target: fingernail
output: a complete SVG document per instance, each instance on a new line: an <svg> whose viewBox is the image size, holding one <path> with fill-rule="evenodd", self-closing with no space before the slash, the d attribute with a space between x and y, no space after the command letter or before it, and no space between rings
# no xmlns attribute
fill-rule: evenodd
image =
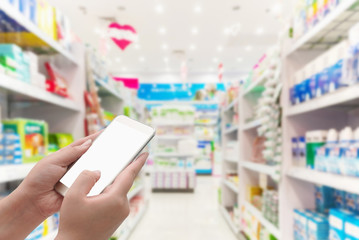
<svg viewBox="0 0 359 240"><path fill-rule="evenodd" d="M100 170L96 170L92 172L96 174L98 179L99 179L101 175L101 171Z"/></svg>
<svg viewBox="0 0 359 240"><path fill-rule="evenodd" d="M145 153L140 154L140 156L136 158L136 160L143 157L143 158L147 159L149 155L149 153L147 152L143 152Z"/></svg>
<svg viewBox="0 0 359 240"><path fill-rule="evenodd" d="M89 139L80 146L82 147L87 147L91 145L92 141L93 140Z"/></svg>

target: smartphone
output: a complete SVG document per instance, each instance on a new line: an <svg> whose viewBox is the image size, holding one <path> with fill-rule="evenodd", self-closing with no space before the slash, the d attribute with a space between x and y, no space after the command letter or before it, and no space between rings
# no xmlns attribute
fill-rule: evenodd
<svg viewBox="0 0 359 240"><path fill-rule="evenodd" d="M87 170L93 171L97 170L101 171L101 177L89 193L88 196L94 196L99 194L109 185L115 180L116 176L130 164L139 154L155 135L155 130L150 127L122 115L115 118L97 138L90 147L66 173L55 186L55 190L59 193L64 196L82 171Z"/></svg>

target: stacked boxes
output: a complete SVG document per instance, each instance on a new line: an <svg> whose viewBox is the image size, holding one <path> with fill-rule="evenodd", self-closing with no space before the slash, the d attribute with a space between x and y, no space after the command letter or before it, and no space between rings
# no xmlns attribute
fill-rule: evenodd
<svg viewBox="0 0 359 240"><path fill-rule="evenodd" d="M266 190L263 192L262 199L262 210L263 216L267 219L272 223L277 226L279 225L279 212L278 208L279 208L278 196L278 192L274 190Z"/></svg>

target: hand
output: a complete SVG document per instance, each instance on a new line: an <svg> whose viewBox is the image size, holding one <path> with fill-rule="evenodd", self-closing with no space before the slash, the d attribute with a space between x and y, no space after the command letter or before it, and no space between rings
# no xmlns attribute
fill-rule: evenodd
<svg viewBox="0 0 359 240"><path fill-rule="evenodd" d="M95 134L79 140L60 150L44 158L38 162L18 188L6 198L0 201L0 239L23 239L35 228L48 217L60 210L63 199L64 198L53 189L55 185L65 173L70 165L77 160L81 155L85 153L90 146L92 142L101 132Z"/></svg>
<svg viewBox="0 0 359 240"><path fill-rule="evenodd" d="M148 156L148 152L140 155L137 159L121 172L112 185L106 188L103 193L97 196L87 197L87 195L100 177L100 172L83 171L68 191L63 202L60 213L60 220L59 233L55 240L78 240L87 239L102 240L109 239L119 226L126 218L129 214L129 205L127 195L137 175L143 166Z"/></svg>

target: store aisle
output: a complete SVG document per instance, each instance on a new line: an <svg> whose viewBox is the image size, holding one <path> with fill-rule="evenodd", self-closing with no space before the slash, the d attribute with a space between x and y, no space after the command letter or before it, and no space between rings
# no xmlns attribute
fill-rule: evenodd
<svg viewBox="0 0 359 240"><path fill-rule="evenodd" d="M151 194L149 207L144 217L135 230L129 240L141 240L145 239L154 240L198 240L202 239L211 240L216 240L220 239L227 240L234 240L236 239L220 213L218 207L218 196L217 191L220 180L212 177L198 177L196 190L194 194L188 193L161 193Z"/></svg>

